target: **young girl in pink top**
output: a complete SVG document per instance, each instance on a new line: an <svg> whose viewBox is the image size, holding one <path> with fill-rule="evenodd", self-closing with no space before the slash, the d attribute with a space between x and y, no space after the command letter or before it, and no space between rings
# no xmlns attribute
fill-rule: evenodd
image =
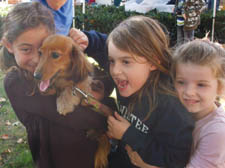
<svg viewBox="0 0 225 168"><path fill-rule="evenodd" d="M193 115L196 121L196 126L193 133L193 138L194 138L190 160L186 168L225 168L225 112L222 106L217 103L218 98L221 97L225 89L225 50L216 44L211 42L200 40L196 40L185 44L176 49L173 59L172 73L174 78L175 86L179 98L182 103Z"/></svg>

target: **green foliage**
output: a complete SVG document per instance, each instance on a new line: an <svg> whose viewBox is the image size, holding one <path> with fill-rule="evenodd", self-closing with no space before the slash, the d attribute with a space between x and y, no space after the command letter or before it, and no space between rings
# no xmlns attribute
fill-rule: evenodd
<svg viewBox="0 0 225 168"><path fill-rule="evenodd" d="M83 16L82 12L82 8L80 6L76 7L75 12L75 17L76 27L82 29L82 24L84 23L85 30L95 30L104 33L108 33L117 25L123 20L130 16L136 14L133 12L124 12L124 7L107 6L103 5L101 6L86 6L86 12Z"/></svg>
<svg viewBox="0 0 225 168"><path fill-rule="evenodd" d="M0 40L1 40L3 32L2 31L3 20L3 16L0 16Z"/></svg>
<svg viewBox="0 0 225 168"><path fill-rule="evenodd" d="M7 97L3 87L3 82L4 76L5 76L1 70L0 71L0 99L4 98L6 99L5 103L0 101L0 167L3 168L32 168L34 167L31 154L27 143L27 136L26 131L24 127L18 120L15 113L14 112ZM18 140L23 140L19 143ZM5 138L2 137L7 137Z"/></svg>
<svg viewBox="0 0 225 168"><path fill-rule="evenodd" d="M123 20L130 16L136 15L140 15L142 14L136 12L130 11L126 12L123 6L118 7L101 5L102 6L86 6L86 13L82 15L82 6L77 6L75 10L75 18L76 28L83 29L83 22L84 24L84 30L95 30L106 34L110 33L113 29L119 23ZM168 29L171 40L172 45L176 43L176 19L174 15L169 13L160 13L154 10L142 15L151 17L158 20L161 23ZM219 11L216 16L215 31L215 39L221 43L225 43L225 11ZM201 24L196 31L195 36L199 38L204 37L206 32L211 31L212 27L212 11L207 11L201 15Z"/></svg>
<svg viewBox="0 0 225 168"><path fill-rule="evenodd" d="M3 165L0 165L1 166L3 166L0 168L34 168L34 164L33 164L31 155L27 144L16 144L15 143L16 147L14 146L12 153L8 153L8 156L6 152L5 153L5 157L3 152L2 157L4 161Z"/></svg>
<svg viewBox="0 0 225 168"><path fill-rule="evenodd" d="M2 36L2 32L3 18L5 17L12 6L10 5L1 5L0 8L0 41Z"/></svg>
<svg viewBox="0 0 225 168"><path fill-rule="evenodd" d="M215 22L215 30L214 39L219 42L224 43L225 43L225 11L218 11L216 15ZM197 37L204 37L206 32L211 31L212 29L212 20L213 16L212 11L208 11L210 12L204 13L201 16L201 23L198 28L196 34Z"/></svg>
<svg viewBox="0 0 225 168"><path fill-rule="evenodd" d="M5 4L1 4L0 9L0 39L1 41L2 33L3 33L2 30L3 21L4 17L8 14L9 11L12 7L12 5Z"/></svg>
<svg viewBox="0 0 225 168"><path fill-rule="evenodd" d="M161 23L168 29L172 45L176 43L176 20L174 15L169 13L158 12L155 10L149 12L145 14L141 14L133 11L125 11L124 6L118 6L120 7L112 6L104 6L106 5L93 6L87 5L85 11L87 12L84 14L82 14L82 6L76 6L75 11L75 20L76 28L83 29L83 22L84 24L84 30L95 30L104 33L108 34L123 20L131 16L136 15L143 15L151 17L158 20ZM216 15L215 21L215 32L214 39L221 43L225 43L225 11L218 11ZM195 35L197 38L201 38L205 36L205 33L212 30L212 11L207 11L201 15L201 23L196 31ZM0 7L0 28L3 22L3 18L8 12L11 6L6 6L4 7ZM0 37L1 39L2 34L0 29Z"/></svg>
<svg viewBox="0 0 225 168"><path fill-rule="evenodd" d="M0 16L6 16L8 12L12 6L10 5L1 5L0 8Z"/></svg>

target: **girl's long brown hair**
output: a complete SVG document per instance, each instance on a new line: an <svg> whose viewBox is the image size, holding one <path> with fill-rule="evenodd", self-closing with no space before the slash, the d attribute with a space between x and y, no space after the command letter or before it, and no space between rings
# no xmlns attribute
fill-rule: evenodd
<svg viewBox="0 0 225 168"><path fill-rule="evenodd" d="M132 99L129 104L128 111L132 112L134 108L135 102L139 101L139 104L144 93L147 94L150 109L148 115L144 118L146 119L150 116L151 112L156 108L158 104L157 99L157 93L174 94L169 76L169 72L171 64L171 54L169 48L169 39L160 25L157 21L145 16L133 16L120 23L110 34L108 38L108 42L112 41L115 46L122 51L128 52L134 55L142 57L146 59L151 63L157 67L157 69L151 72L147 81L141 89L136 93L132 95Z"/></svg>

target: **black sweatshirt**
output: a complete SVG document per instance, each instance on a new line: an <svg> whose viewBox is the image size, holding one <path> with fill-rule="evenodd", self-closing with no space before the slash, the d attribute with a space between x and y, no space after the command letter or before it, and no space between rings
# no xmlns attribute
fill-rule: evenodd
<svg viewBox="0 0 225 168"><path fill-rule="evenodd" d="M122 137L116 152L112 152L110 156L110 168L130 168L135 167L131 163L127 154L124 148L125 144L130 145L133 150L137 151L145 162L155 166L170 168L184 168L189 159L192 142L192 132L194 128L194 121L191 116L177 98L172 96L157 93L157 99L158 105L156 109L152 112L150 117L144 123L143 120L149 111L149 105L146 98L142 96L142 102L140 106L135 106L134 112L130 115L127 113L127 109L129 101L129 98L125 98L118 95L119 114L131 122L131 125ZM89 45L86 50L87 54L95 59L100 65L104 66L107 61L106 41L107 35L93 31L85 32L88 37L89 41Z"/></svg>

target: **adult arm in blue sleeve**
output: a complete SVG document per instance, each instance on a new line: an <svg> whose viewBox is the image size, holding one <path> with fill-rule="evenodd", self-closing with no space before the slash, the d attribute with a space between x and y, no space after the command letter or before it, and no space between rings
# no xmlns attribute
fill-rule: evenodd
<svg viewBox="0 0 225 168"><path fill-rule="evenodd" d="M85 51L89 57L91 57L97 61L101 67L106 68L108 60L107 50L107 46L106 42L107 38L107 34L100 33L93 30L89 31L84 31L84 32L88 38L89 42L88 46Z"/></svg>

